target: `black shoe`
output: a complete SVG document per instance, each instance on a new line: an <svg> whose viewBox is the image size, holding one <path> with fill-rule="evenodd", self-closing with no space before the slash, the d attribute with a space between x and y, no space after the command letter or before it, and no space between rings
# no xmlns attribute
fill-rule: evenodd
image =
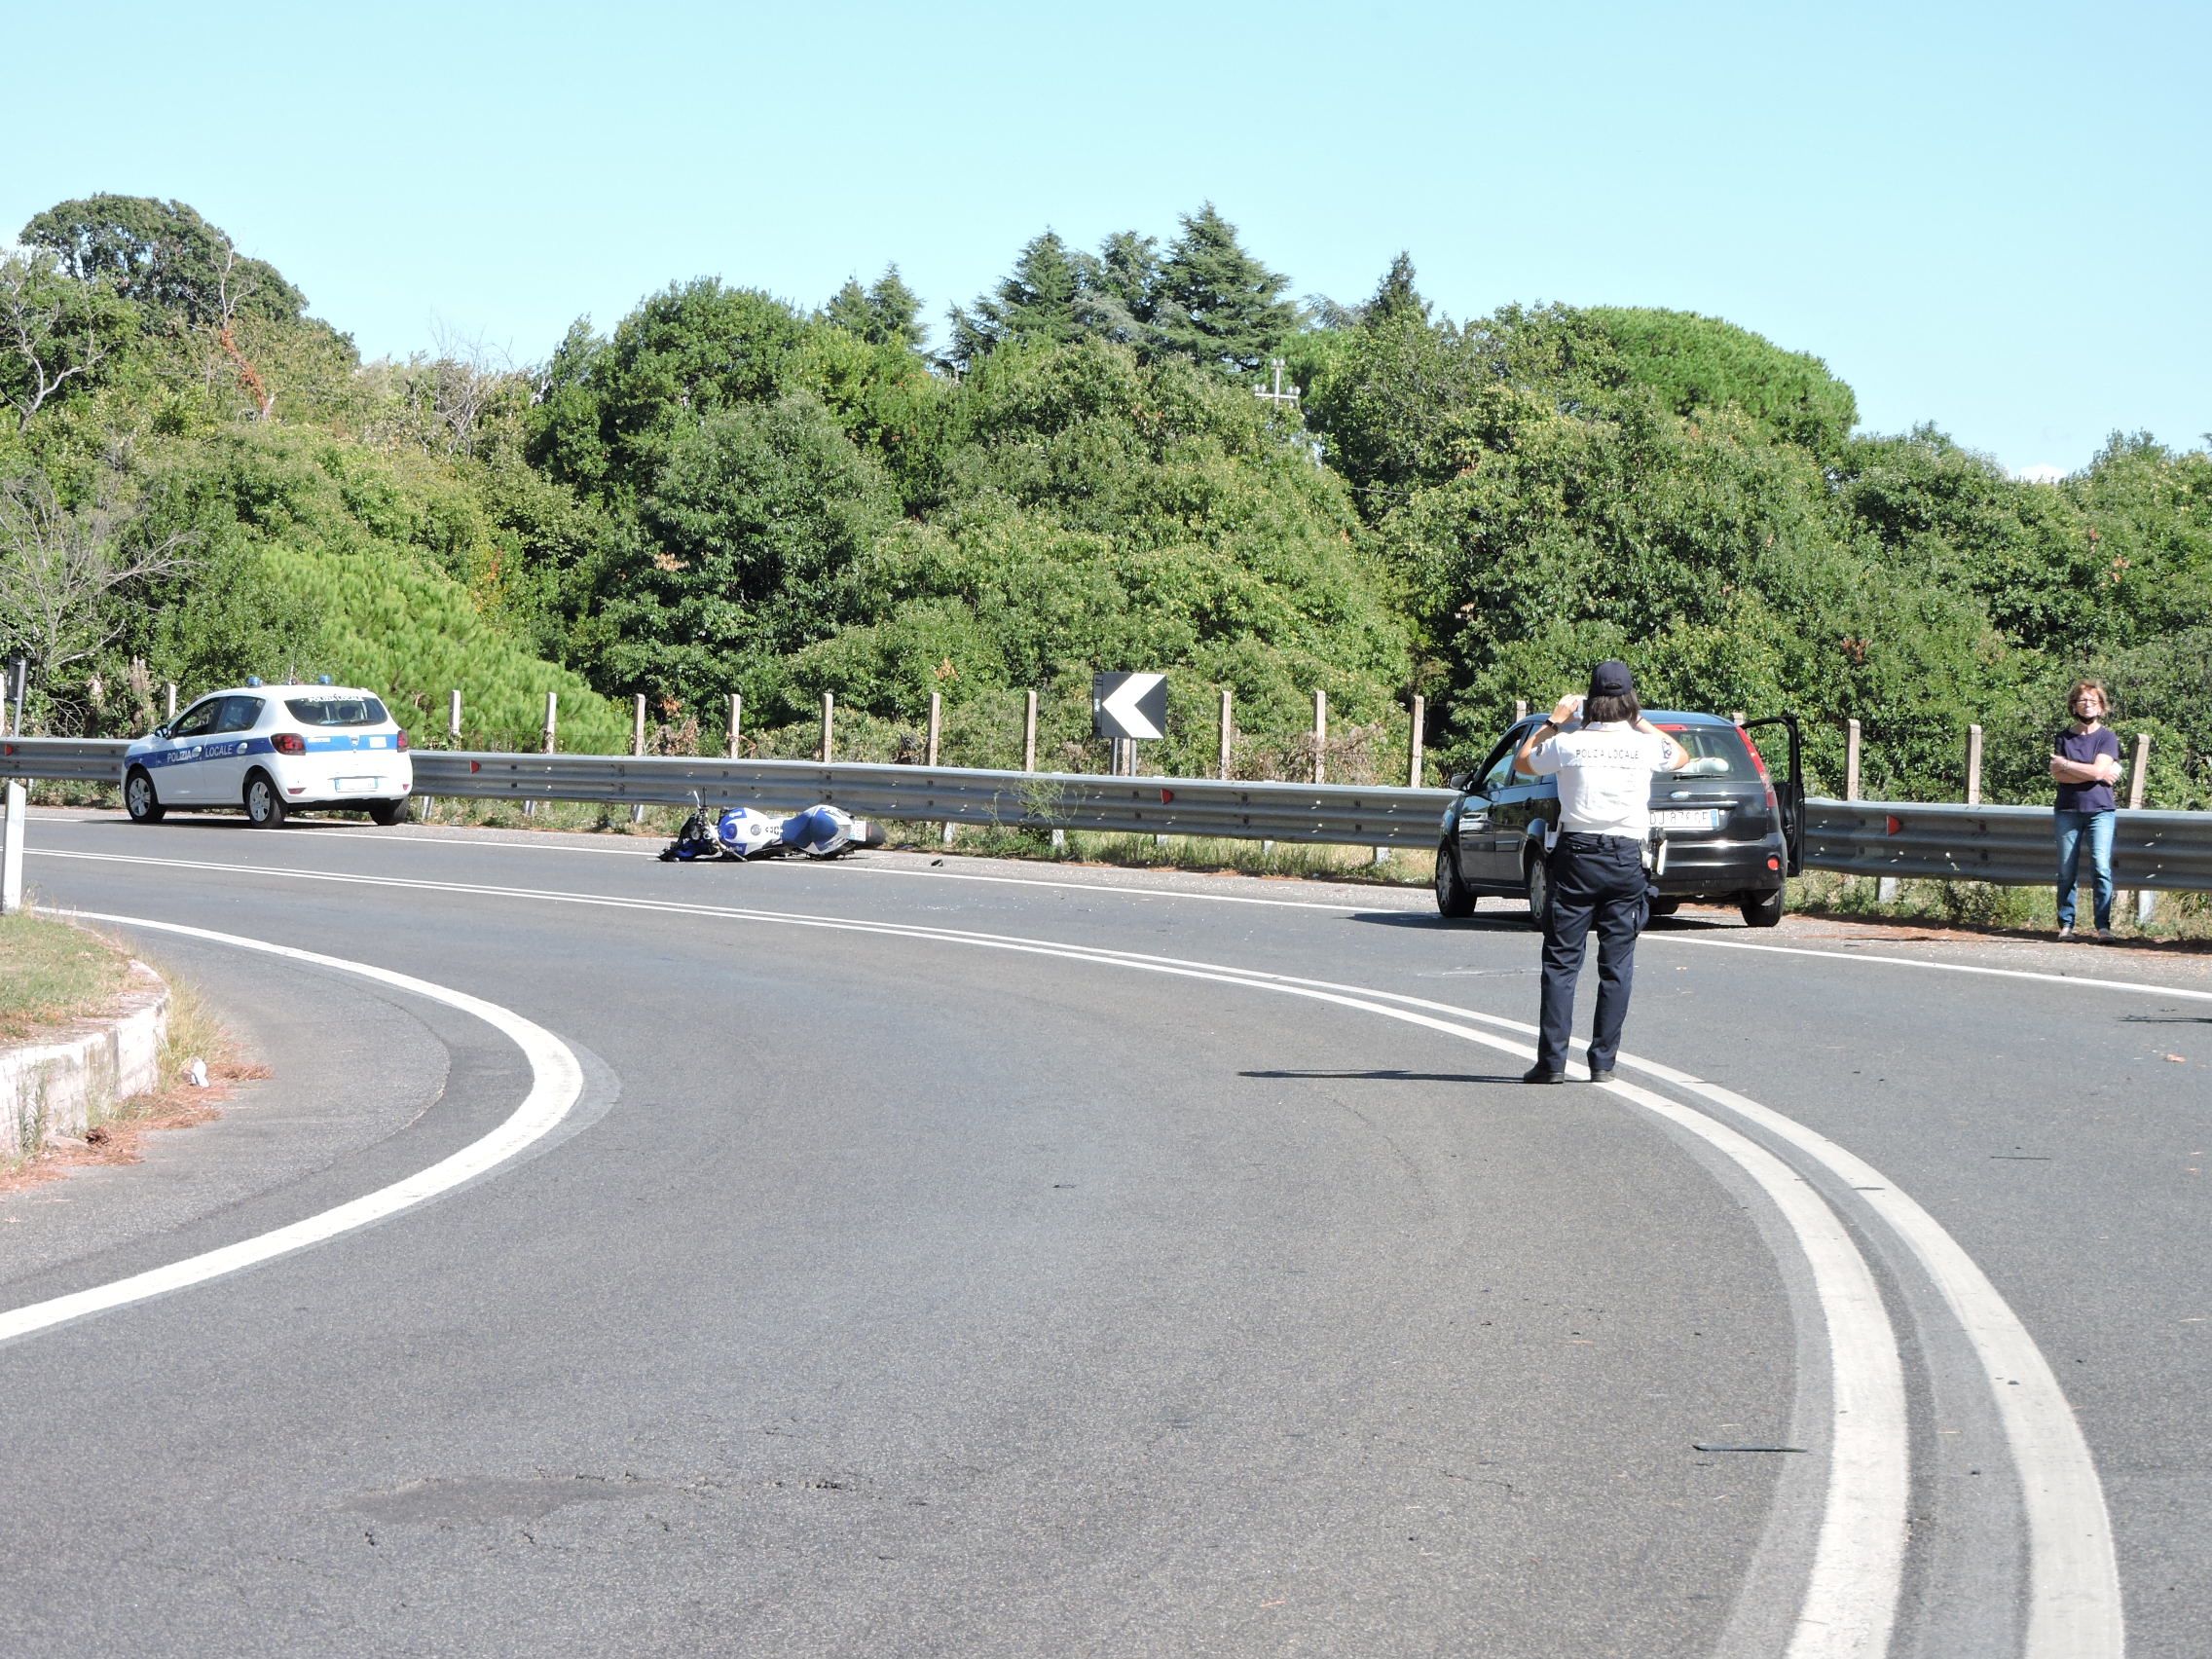
<svg viewBox="0 0 2212 1659"><path fill-rule="evenodd" d="M1611 1082L1614 1078L1614 1071L1610 1068L1594 1068L1590 1070L1589 1081L1594 1084L1603 1084Z"/></svg>
<svg viewBox="0 0 2212 1659"><path fill-rule="evenodd" d="M1539 1063L1524 1074L1521 1081L1526 1084L1559 1085L1566 1083L1566 1073L1562 1070L1548 1069Z"/></svg>

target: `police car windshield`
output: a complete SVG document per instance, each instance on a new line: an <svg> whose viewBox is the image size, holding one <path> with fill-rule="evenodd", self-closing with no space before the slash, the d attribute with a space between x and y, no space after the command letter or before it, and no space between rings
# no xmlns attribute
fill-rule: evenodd
<svg viewBox="0 0 2212 1659"><path fill-rule="evenodd" d="M389 718L381 701L372 696L340 696L336 697L287 699L285 706L292 717L303 725L333 727L368 726L386 723Z"/></svg>
<svg viewBox="0 0 2212 1659"><path fill-rule="evenodd" d="M1756 780L1759 774L1740 729L1732 725L1680 724L1661 721L1658 726L1688 752L1691 758L1677 776L1723 777L1738 780Z"/></svg>

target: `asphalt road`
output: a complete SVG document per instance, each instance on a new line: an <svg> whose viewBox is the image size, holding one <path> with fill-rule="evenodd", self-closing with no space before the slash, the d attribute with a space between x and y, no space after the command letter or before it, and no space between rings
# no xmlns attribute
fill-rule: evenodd
<svg viewBox="0 0 2212 1659"><path fill-rule="evenodd" d="M1667 1068L1618 1088L1519 1087L1536 940L1507 908L1444 925L1421 895L903 858L735 867L662 866L618 840L175 821L157 830L58 812L36 816L30 876L48 903L238 935L409 974L534 1020L572 1051L583 1078L550 1134L465 1186L263 1265L0 1342L0 1652L32 1655L1701 1655L1881 1652L1930 1659L2099 1659L2121 1607L2098 1608L2098 1560L2116 1560L2130 1654L2210 1652L2212 1257L2199 1171L2212 1152L2212 977L2095 947L1877 945L1688 920L1646 935L1627 1050ZM348 972L192 937L124 928L154 958L195 977L276 1071L215 1124L162 1139L146 1162L0 1197L0 1318L302 1222L466 1152L516 1112L536 1073L515 1042L463 1010Z"/></svg>

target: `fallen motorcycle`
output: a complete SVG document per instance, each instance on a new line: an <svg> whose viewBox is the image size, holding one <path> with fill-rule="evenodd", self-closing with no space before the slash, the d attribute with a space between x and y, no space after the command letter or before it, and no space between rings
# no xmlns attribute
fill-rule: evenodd
<svg viewBox="0 0 2212 1659"><path fill-rule="evenodd" d="M826 802L784 818L744 807L714 808L694 796L695 808L658 858L663 862L738 861L797 855L830 859L856 850L883 845L886 836L881 825L856 818Z"/></svg>

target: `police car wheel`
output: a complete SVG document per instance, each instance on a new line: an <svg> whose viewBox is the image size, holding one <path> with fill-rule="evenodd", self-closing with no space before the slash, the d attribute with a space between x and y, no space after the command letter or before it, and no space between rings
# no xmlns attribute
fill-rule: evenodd
<svg viewBox="0 0 2212 1659"><path fill-rule="evenodd" d="M159 824L166 815L166 808L160 801L150 775L144 769L134 768L128 776L124 790L127 812L134 824Z"/></svg>
<svg viewBox="0 0 2212 1659"><path fill-rule="evenodd" d="M274 782L264 773L257 771L249 776L245 787L243 800L246 817L250 826L260 828L274 828L282 826L287 816L287 805Z"/></svg>
<svg viewBox="0 0 2212 1659"><path fill-rule="evenodd" d="M1541 857L1533 857L1528 860L1525 870L1525 888L1528 903L1528 921L1530 926L1539 931L1544 928L1547 908L1549 880L1548 869Z"/></svg>
<svg viewBox="0 0 2212 1659"><path fill-rule="evenodd" d="M1459 870L1450 841L1440 844L1436 856L1434 885L1436 903L1441 916L1452 919L1462 918L1472 913L1476 905L1476 897L1467 886Z"/></svg>
<svg viewBox="0 0 2212 1659"><path fill-rule="evenodd" d="M405 801L379 801L371 803L367 809L371 821L380 826L395 826L407 821L409 804Z"/></svg>

